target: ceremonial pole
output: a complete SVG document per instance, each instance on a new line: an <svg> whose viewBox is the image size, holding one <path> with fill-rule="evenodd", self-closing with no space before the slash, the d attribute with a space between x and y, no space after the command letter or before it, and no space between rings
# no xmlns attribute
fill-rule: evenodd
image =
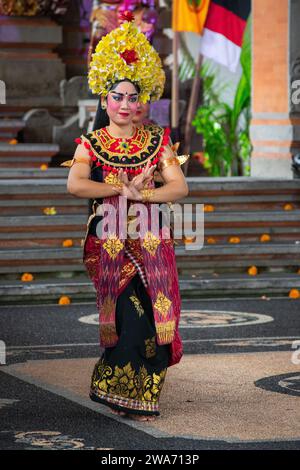
<svg viewBox="0 0 300 470"><path fill-rule="evenodd" d="M203 58L202 54L199 54L198 59L195 70L195 75L193 81L192 89L189 102L186 121L184 137L184 154L188 154L190 152L192 129L191 123L196 111L197 104L199 95L200 85L201 80L200 73L201 65L202 67ZM185 177L187 173L189 158L183 166Z"/></svg>
<svg viewBox="0 0 300 470"><path fill-rule="evenodd" d="M179 90L178 67L178 56L179 38L179 34L177 31L173 31L173 59L172 82L172 92L171 115L171 126L176 136L176 140L177 140L179 129L178 131L179 119Z"/></svg>

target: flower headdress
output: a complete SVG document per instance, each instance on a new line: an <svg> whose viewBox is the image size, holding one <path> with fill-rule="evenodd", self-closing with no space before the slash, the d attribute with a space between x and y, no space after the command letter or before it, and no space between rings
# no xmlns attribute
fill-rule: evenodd
<svg viewBox="0 0 300 470"><path fill-rule="evenodd" d="M139 32L133 21L134 17L130 12L126 12L122 17L123 23L100 40L92 57L88 76L89 86L93 93L100 94L105 97L114 83L120 80L127 79L138 85L140 89L139 99L144 103L148 101L155 101L159 99L163 92L165 81L165 75L159 55L151 45L143 33Z"/></svg>

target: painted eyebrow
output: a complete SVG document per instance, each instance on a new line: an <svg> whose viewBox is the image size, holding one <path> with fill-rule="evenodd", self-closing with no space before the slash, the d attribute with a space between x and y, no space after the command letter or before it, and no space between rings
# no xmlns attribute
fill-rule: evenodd
<svg viewBox="0 0 300 470"><path fill-rule="evenodd" d="M125 94L114 91L112 91L110 92L121 96L125 96ZM135 96L139 94L137 93L131 93L133 94L129 94L129 96Z"/></svg>

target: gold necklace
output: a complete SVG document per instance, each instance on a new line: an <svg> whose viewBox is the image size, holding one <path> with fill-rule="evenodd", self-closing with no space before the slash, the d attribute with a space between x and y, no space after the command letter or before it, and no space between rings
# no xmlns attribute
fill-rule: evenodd
<svg viewBox="0 0 300 470"><path fill-rule="evenodd" d="M108 128L110 126L107 126L106 129L106 131L109 136L110 137L119 141L121 141L120 140L124 142L130 140L135 136L137 128L134 125L133 128L132 135L129 137L116 137L112 135Z"/></svg>

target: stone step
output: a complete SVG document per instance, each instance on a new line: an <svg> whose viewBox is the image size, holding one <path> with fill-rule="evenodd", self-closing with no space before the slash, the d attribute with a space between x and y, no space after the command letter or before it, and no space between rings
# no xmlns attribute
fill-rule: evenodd
<svg viewBox="0 0 300 470"><path fill-rule="evenodd" d="M48 248L46 247L58 248L62 247L64 240L71 239L73 243L73 246L82 246L82 241L85 235L85 230L80 231L75 228L70 227L63 232L61 227L56 228L54 227L52 232L48 230L44 232L40 229L36 232L12 232L11 230L4 232L0 232L0 245L2 249L11 248L9 249L22 248ZM256 234L252 236L235 233L234 236L238 235L240 239L239 245L244 247L253 244L259 244L263 245L282 244L292 245L296 244L300 247L299 232L292 234L280 234L272 233L271 240L268 242L260 242L260 234ZM229 236L214 235L207 231L206 230L205 239L205 245L215 246L218 245L225 245L234 246L238 245L229 242ZM177 246L186 246L185 242L179 239L174 241ZM214 243L210 243L206 241L212 238L214 239Z"/></svg>
<svg viewBox="0 0 300 470"><path fill-rule="evenodd" d="M217 272L220 269L243 272L250 266L254 265L263 270L275 268L280 271L291 270L295 271L300 268L300 245L276 244L270 245L260 244L230 246L226 245L205 245L199 250L190 250L183 246L176 246L175 250L178 270L180 274L191 273L198 273L213 270ZM82 247L71 247L39 248L5 249L0 249L0 273L20 273L27 271L37 273L42 272L81 271L85 269L82 261L83 251Z"/></svg>
<svg viewBox="0 0 300 470"><path fill-rule="evenodd" d="M226 227L251 227L251 228L258 227L286 226L290 225L296 227L300 227L300 211L287 211L280 212L276 211L271 213L251 212L246 213L242 212L228 213L204 213L204 219L205 227L210 228L216 228L221 226ZM31 215L22 216L15 215L4 217L0 217L0 227L8 224L12 227L16 222L28 225L34 224L39 226L43 221L47 222L50 216L42 216ZM185 220L188 228L194 225L197 220L195 214L186 214ZM77 217L83 217L79 215L70 215L69 217L66 215L68 221L72 224L72 217L74 217L74 224L79 222ZM51 216L53 223L60 223L59 215ZM88 203L84 200L86 205ZM48 203L46 207L50 205Z"/></svg>
<svg viewBox="0 0 300 470"><path fill-rule="evenodd" d="M286 222L294 222L298 225L300 225L300 210L292 210L290 211L270 211L266 212L260 211L255 211L241 212L237 211L225 212L205 212L204 217L206 225L211 226L214 224L229 223L233 226L236 224L241 224L244 226L248 225L253 227L253 224L264 224L267 226L273 223L277 223L281 225ZM191 213L187 211L187 221L191 221ZM195 214L196 214L193 210L192 222L196 222Z"/></svg>
<svg viewBox="0 0 300 470"><path fill-rule="evenodd" d="M258 227L268 228L273 226L280 227L292 226L295 228L300 226L300 211L294 211L292 212L279 212L272 214L268 213L264 214L259 213L234 213L228 214L218 213L206 213L204 216L205 229L215 229L221 226L228 229L232 226L232 234L236 227L253 230ZM68 226L77 225L80 223L84 224L86 220L85 214L67 215L56 214L51 216L43 215L20 215L0 216L0 232L3 227L14 227L21 224L22 226L61 225L63 221L66 221ZM187 215L186 219L187 223L187 227L191 227L191 221L195 222L195 216ZM179 228L183 227L179 224Z"/></svg>
<svg viewBox="0 0 300 470"><path fill-rule="evenodd" d="M64 231L70 228L74 230L76 226L83 231L87 220L87 215L60 215L56 215L24 216L15 215L17 216L0 216L0 232L21 232L26 226L26 230L31 230L33 226L35 230L59 231L60 230Z"/></svg>
<svg viewBox="0 0 300 470"><path fill-rule="evenodd" d="M0 119L0 142L7 142L17 137L18 132L24 128L25 124L23 120L13 119Z"/></svg>
<svg viewBox="0 0 300 470"><path fill-rule="evenodd" d="M196 204L197 203L213 205L216 211L248 211L283 210L285 204L289 203L293 205L294 209L300 209L300 180L294 179L261 179L250 177L214 178L208 177L186 177L189 187L189 196L184 200L190 203Z"/></svg>
<svg viewBox="0 0 300 470"><path fill-rule="evenodd" d="M252 194L256 192L260 194L275 194L284 192L288 194L295 191L300 194L300 179L276 178L267 178L245 177L187 177L186 179L188 183L190 191L198 191L199 193L216 191L216 196L218 192L225 193L233 192L233 194Z"/></svg>
<svg viewBox="0 0 300 470"><path fill-rule="evenodd" d="M274 183L264 185L264 189L261 188L261 182L256 180L245 183L245 190L242 182L231 182L227 184L219 182L206 182L212 178L198 178L195 184L195 178L188 178L190 189L189 196L179 201L178 205L185 203L185 211L191 211L201 210L201 206L197 208L196 204L202 204L213 205L215 210L209 213L210 217L217 212L230 212L230 214L238 212L269 212L276 216L280 212L291 213L300 209L300 192L299 183L295 184L295 180L278 181L278 189ZM70 198L66 188L67 182L66 178L68 170L64 168L50 169L44 172L38 169L20 169L19 178L17 170L0 169L0 193L1 199L19 198L21 194L28 201L32 195L38 196L53 194L60 194L60 198ZM294 210L285 211L284 207L286 203L292 204ZM80 198L71 197L75 199L80 200ZM193 204L192 208L187 204Z"/></svg>
<svg viewBox="0 0 300 470"><path fill-rule="evenodd" d="M194 196L191 194L184 202L191 204L199 204L212 205L215 211L219 212L250 211L275 211L284 210L285 204L291 204L293 208L299 210L300 208L300 196L296 194L291 194L287 195L283 194L260 196L252 195L246 196L248 195L227 196L225 193L223 196L217 197L212 195L200 196Z"/></svg>
<svg viewBox="0 0 300 470"><path fill-rule="evenodd" d="M48 167L47 170L40 170L40 168L23 168L19 169L13 168L0 168L0 180L15 179L43 179L56 178L54 179L60 178L66 180L69 172L69 168L59 167L60 168L54 167ZM0 182L5 185L4 181Z"/></svg>
<svg viewBox="0 0 300 470"><path fill-rule="evenodd" d="M58 194L62 197L73 197L67 191L66 183L67 183L66 179L60 178L48 178L44 171L43 177L36 179L22 179L21 177L16 179L0 179L0 196L4 196L4 198L11 199L11 196L24 195L30 196L35 195L41 196L42 194L49 196L49 194Z"/></svg>
<svg viewBox="0 0 300 470"><path fill-rule="evenodd" d="M16 179L12 178L6 180L0 179L0 215L5 216L25 215L32 216L39 216L43 213L43 209L47 207L55 207L57 210L57 214L87 214L89 201L84 198L77 198L67 192L66 185L67 181L63 178L52 178L48 179L44 177L37 180L29 179Z"/></svg>
<svg viewBox="0 0 300 470"><path fill-rule="evenodd" d="M60 199L52 198L38 198L31 200L26 200L26 205L20 199L2 200L0 195L0 216L4 216L8 217L22 215L34 216L38 217L44 214L44 208L53 207L56 209L56 213L61 215L64 214L69 215L73 214L76 215L81 214L85 215L88 214L88 206L87 201L83 199L67 198Z"/></svg>
<svg viewBox="0 0 300 470"><path fill-rule="evenodd" d="M50 163L52 157L59 152L59 146L55 144L26 143L23 143L12 145L6 143L0 142L0 168L21 168L31 168L40 167L41 164L46 163Z"/></svg>
<svg viewBox="0 0 300 470"><path fill-rule="evenodd" d="M235 297L239 298L248 297L259 297L264 296L276 297L280 296L287 297L290 289L300 289L300 276L289 274L275 274L265 273L255 277L251 277L244 274L237 275L229 274L225 274L217 276L207 275L199 277L185 276L179 278L180 291L182 299L195 298L218 298ZM53 279L35 280L30 282L26 282L7 280L0 281L0 304L18 303L27 304L46 302L57 303L60 296L65 295L69 296L72 303L89 301L95 302L96 293L92 283L86 273L71 279L64 278L58 279Z"/></svg>
<svg viewBox="0 0 300 470"><path fill-rule="evenodd" d="M263 179L234 177L230 178L192 177L187 177L186 179L189 186L189 195L184 201L191 200L195 202L203 201L208 204L208 200L215 200L221 204L224 198L228 198L228 202L233 202L240 197L243 203L252 198L254 202L267 200L274 201L284 201L284 195L291 196L299 203L300 189L300 180L294 179ZM38 170L26 169L23 168L19 169L14 168L8 169L0 169L0 179L3 173L4 175L2 184L5 186L6 171L10 179L14 174L16 180L25 175L33 174L33 180L25 183L29 186L33 186L33 192L37 190L34 187L47 183L48 175L55 174L67 177L69 169L63 167L55 168L50 168L45 172L41 171L40 175L44 181L35 182ZM11 152L14 147L23 146L40 146L45 148L58 146L47 144L19 144L16 146L4 144ZM51 182L52 186L56 184L56 180ZM57 184L62 184L59 180Z"/></svg>

